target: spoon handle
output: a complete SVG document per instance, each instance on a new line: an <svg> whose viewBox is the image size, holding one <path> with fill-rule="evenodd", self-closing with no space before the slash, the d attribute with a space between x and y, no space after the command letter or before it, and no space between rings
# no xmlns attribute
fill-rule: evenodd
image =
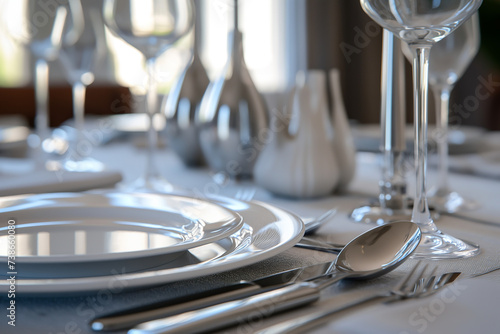
<svg viewBox="0 0 500 334"><path fill-rule="evenodd" d="M142 323L127 332L129 334L192 333L208 332L245 322L251 327L252 321L259 321L276 313L312 303L319 299L321 290L351 275L336 270L328 274L309 281L304 281L270 290L244 298L235 300L167 317Z"/></svg>
<svg viewBox="0 0 500 334"><path fill-rule="evenodd" d="M317 311L299 316L276 324L262 329L253 334L290 334L305 333L326 322L335 314L355 307L364 304L375 302L380 303L381 301L385 302L401 298L396 295L389 296L381 294L375 294L353 302L349 304L329 309Z"/></svg>
<svg viewBox="0 0 500 334"><path fill-rule="evenodd" d="M315 283L309 282L302 282L255 295L247 298L232 301L193 311L143 323L135 327L127 333L132 334L187 333L196 333L210 331L245 322L250 326L252 321L261 321L262 318L270 316L275 313L312 303L318 300L320 296L320 290Z"/></svg>

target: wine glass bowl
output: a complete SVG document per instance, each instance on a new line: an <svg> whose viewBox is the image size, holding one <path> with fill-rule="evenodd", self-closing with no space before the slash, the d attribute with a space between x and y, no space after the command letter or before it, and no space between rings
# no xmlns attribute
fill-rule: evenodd
<svg viewBox="0 0 500 334"><path fill-rule="evenodd" d="M452 88L455 84L462 76L479 50L480 45L479 16L475 14L446 38L433 46L432 53L432 60L429 65L429 83L431 87L442 87L444 86Z"/></svg>
<svg viewBox="0 0 500 334"><path fill-rule="evenodd" d="M61 5L47 14L45 24L38 27L32 24L30 13L40 10L40 2L34 1L35 2L28 1L10 0L4 2L2 10L3 14L2 23L8 33L10 38L19 44L27 47L36 59L43 59L47 61L54 61L58 56L62 40L63 28L65 24L68 13L68 7ZM14 20L9 18L10 13L16 12L19 7L23 8L24 13L22 17L17 18Z"/></svg>
<svg viewBox="0 0 500 334"><path fill-rule="evenodd" d="M476 12L483 0L434 1L430 0L360 0L363 10L382 27L390 31L407 43L413 60L414 124L414 136L415 144L414 151L416 188L411 220L416 223L422 231L422 240L413 257L430 258L457 258L470 257L479 253L479 246L461 240L441 232L434 223L429 208L427 196L427 137L428 115L428 89L429 59L432 46L445 37Z"/></svg>
<svg viewBox="0 0 500 334"><path fill-rule="evenodd" d="M147 58L153 58L158 56L168 49L176 41L187 34L192 27L193 23L193 10L190 0L168 0L158 1L150 0L146 1L140 0L105 0L104 5L103 13L106 23L110 29L126 42L136 48Z"/></svg>
<svg viewBox="0 0 500 334"><path fill-rule="evenodd" d="M361 0L361 5L364 10L372 19L385 28L393 32L400 38L408 43L431 44L439 41L455 29L478 9L482 1L474 0L456 0L450 1L414 0Z"/></svg>
<svg viewBox="0 0 500 334"><path fill-rule="evenodd" d="M98 51L97 38L94 31L86 31L89 33L84 36L83 35L75 42L64 43L61 52L60 59L67 73L67 79L72 84L79 82L87 86L93 83L95 79L94 72L95 65ZM86 22L87 26L92 22Z"/></svg>
<svg viewBox="0 0 500 334"><path fill-rule="evenodd" d="M436 101L436 115L437 123L435 137L437 143L438 161L438 179L436 187L429 193L430 201L437 210L450 213L466 210L472 210L478 208L478 203L464 197L459 193L451 189L448 179L448 129L450 96L455 84L461 77L476 55L479 50L480 43L479 20L478 14L474 14L471 18L464 23L448 36L434 46L432 52L432 59L429 66L429 83Z"/></svg>

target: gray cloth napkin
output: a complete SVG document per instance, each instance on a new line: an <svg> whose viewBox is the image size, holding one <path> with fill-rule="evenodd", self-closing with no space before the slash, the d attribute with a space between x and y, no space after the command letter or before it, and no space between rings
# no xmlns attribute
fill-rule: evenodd
<svg viewBox="0 0 500 334"><path fill-rule="evenodd" d="M108 188L113 186L122 180L122 176L120 172L116 171L91 172L45 171L37 171L21 175L0 175L0 196L18 195L22 194L35 193L64 192L81 191L99 188Z"/></svg>
<svg viewBox="0 0 500 334"><path fill-rule="evenodd" d="M473 154L454 156L450 156L450 169L455 172L472 174L490 178L500 179L500 150L496 150L477 154Z"/></svg>

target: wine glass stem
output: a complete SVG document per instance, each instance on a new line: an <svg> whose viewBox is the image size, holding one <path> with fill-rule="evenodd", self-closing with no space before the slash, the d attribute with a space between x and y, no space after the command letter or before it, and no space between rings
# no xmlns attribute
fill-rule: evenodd
<svg viewBox="0 0 500 334"><path fill-rule="evenodd" d="M385 209L398 210L403 210L407 207L406 184L403 168L404 152L396 151L386 151L384 153L384 163L382 180L379 182L380 190L379 198L380 206Z"/></svg>
<svg viewBox="0 0 500 334"><path fill-rule="evenodd" d="M148 129L148 139L147 162L145 180L150 180L157 175L155 160L155 153L158 143L157 131L154 126L154 116L156 113L158 96L157 95L156 74L155 72L156 58L148 58L146 61L148 76L148 86L146 98L148 119L149 120Z"/></svg>
<svg viewBox="0 0 500 334"><path fill-rule="evenodd" d="M427 148L428 102L428 78L430 45L410 45L413 55L413 79L414 101L414 121L415 131L414 135L415 143L414 153L416 173L416 187L415 200L412 215L412 221L418 224L424 232L431 232L437 229L432 220L429 209L426 193L427 155Z"/></svg>
<svg viewBox="0 0 500 334"><path fill-rule="evenodd" d="M86 86L81 82L77 82L72 85L73 101L73 108L74 124L76 131L75 151L79 154L76 156L80 157L85 153L80 151L81 149L82 137L84 129L84 107L86 90Z"/></svg>
<svg viewBox="0 0 500 334"><path fill-rule="evenodd" d="M49 69L47 61L41 58L35 62L35 91L36 105L35 130L38 137L39 137L40 143L36 153L36 166L44 168L45 160L45 156L43 153L42 145L43 141L49 137L49 117L48 106L49 84Z"/></svg>
<svg viewBox="0 0 500 334"><path fill-rule="evenodd" d="M438 88L435 90L437 118L437 146L439 161L439 170L438 174L439 176L437 193L448 191L448 128L449 103L451 88Z"/></svg>

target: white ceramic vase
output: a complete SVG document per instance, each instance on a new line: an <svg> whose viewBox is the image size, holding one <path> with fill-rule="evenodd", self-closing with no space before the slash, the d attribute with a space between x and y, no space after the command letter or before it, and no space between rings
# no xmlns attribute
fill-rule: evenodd
<svg viewBox="0 0 500 334"><path fill-rule="evenodd" d="M346 191L348 185L352 180L355 174L356 166L356 150L353 137L346 112L342 94L340 76L340 71L337 69L331 69L329 75L331 94L333 100L332 107L332 123L334 133L333 140L333 146L335 154L339 163L339 167L340 175L338 184L336 190L340 192Z"/></svg>
<svg viewBox="0 0 500 334"><path fill-rule="evenodd" d="M282 122L275 120L272 136L257 159L254 170L254 177L256 183L275 194L283 196L298 198L309 198L329 195L336 188L340 174L334 150L332 146L333 134L328 113L328 106L326 90L326 76L323 71L311 70L305 76L303 72L297 75L297 83L292 92L291 102L286 113L290 116L289 122Z"/></svg>

